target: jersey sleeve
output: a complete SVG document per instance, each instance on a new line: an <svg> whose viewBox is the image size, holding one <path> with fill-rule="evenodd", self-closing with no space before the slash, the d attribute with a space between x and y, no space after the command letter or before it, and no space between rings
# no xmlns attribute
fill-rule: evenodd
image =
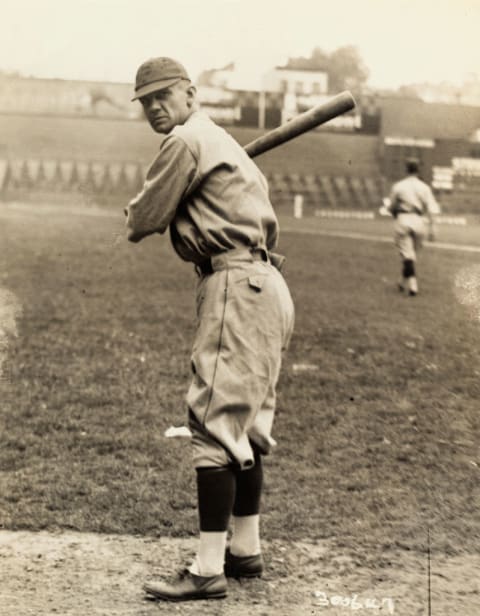
<svg viewBox="0 0 480 616"><path fill-rule="evenodd" d="M197 169L196 161L192 153L184 141L179 137L172 135L165 138L161 145L159 153L149 168L144 185L141 191L128 205L125 211L126 215L127 239L136 243L145 237L154 233L164 233L168 227L176 212L178 206L195 180Z"/></svg>
<svg viewBox="0 0 480 616"><path fill-rule="evenodd" d="M391 188L386 207L386 209L391 215L395 216L398 203L398 191L397 186L395 183Z"/></svg>

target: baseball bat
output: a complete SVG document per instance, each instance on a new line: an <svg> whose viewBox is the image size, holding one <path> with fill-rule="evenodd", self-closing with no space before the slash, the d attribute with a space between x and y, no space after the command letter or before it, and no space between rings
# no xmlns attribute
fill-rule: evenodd
<svg viewBox="0 0 480 616"><path fill-rule="evenodd" d="M270 131L244 146L245 151L252 158L257 156L290 140L354 108L356 103L352 95L349 91L345 91L333 97L324 103L318 105L294 118L288 122Z"/></svg>

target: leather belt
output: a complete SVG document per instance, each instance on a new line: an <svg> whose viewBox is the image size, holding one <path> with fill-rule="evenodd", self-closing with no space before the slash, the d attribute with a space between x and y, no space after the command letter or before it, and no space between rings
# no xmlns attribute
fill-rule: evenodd
<svg viewBox="0 0 480 616"><path fill-rule="evenodd" d="M219 254L218 256L228 260L229 252L232 257L241 258L244 253L245 260L248 260L270 262L269 254L266 249L260 248L254 248L250 249L236 249ZM195 265L195 269L198 275L210 275L217 269L212 262L215 257L208 258Z"/></svg>

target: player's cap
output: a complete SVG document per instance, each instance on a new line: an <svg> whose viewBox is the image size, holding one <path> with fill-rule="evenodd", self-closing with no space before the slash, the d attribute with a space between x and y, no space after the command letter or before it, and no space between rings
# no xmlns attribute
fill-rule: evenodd
<svg viewBox="0 0 480 616"><path fill-rule="evenodd" d="M157 58L152 58L143 63L139 68L136 75L135 90L133 101L150 93L167 88L183 79L190 81L188 74L184 66L174 59L167 57L159 57Z"/></svg>
<svg viewBox="0 0 480 616"><path fill-rule="evenodd" d="M408 173L418 173L419 168L420 164L420 160L418 158L414 157L408 157L405 161L405 165Z"/></svg>

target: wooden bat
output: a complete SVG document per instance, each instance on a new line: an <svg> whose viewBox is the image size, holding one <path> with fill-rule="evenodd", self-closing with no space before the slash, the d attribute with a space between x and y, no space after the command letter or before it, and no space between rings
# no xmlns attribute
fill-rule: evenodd
<svg viewBox="0 0 480 616"><path fill-rule="evenodd" d="M316 106L309 110L299 115L288 122L270 131L244 146L245 151L252 158L259 155L284 143L354 108L356 103L352 95L349 91L344 91L326 102Z"/></svg>

